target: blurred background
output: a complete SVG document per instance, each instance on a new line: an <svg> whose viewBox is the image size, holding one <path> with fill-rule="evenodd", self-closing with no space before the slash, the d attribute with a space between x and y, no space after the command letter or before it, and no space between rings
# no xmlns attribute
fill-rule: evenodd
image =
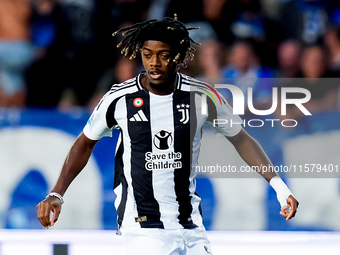
<svg viewBox="0 0 340 255"><path fill-rule="evenodd" d="M275 165L288 165L321 164L333 169L332 179L327 175L317 175L312 178L290 178L289 173L281 175L301 202L297 217L288 223L278 214L279 206L274 193L265 181L259 178L197 178L198 192L203 200L203 216L207 230L296 231L340 231L340 193L340 148L340 94L338 78L340 74L340 2L335 0L123 0L0 0L0 229L41 229L35 214L35 205L44 198L54 184L70 147L86 123L92 110L112 84L121 82L138 74L143 68L139 57L133 60L123 58L116 46L120 40L110 35L120 28L152 18L160 19L177 13L178 19L188 26L198 26L201 30L190 30L193 40L203 43L197 49L194 60L187 62L187 68L180 68L181 72L213 83L230 83L238 86L246 93L248 87L253 87L253 102L256 109L268 109L271 104L273 87L303 87L311 91L311 100L305 105L313 116L305 116L295 107L288 107L286 117L277 112L272 115L255 119L295 119L299 124L293 128L283 128L279 121L273 126L268 123L260 128L245 127L247 131L258 140ZM113 188L113 162L117 132L114 137L102 139L98 144L86 168L71 186L65 196L66 201L59 221L54 228L75 229L117 230ZM209 144L216 139L207 129L204 140ZM233 104L228 91L221 90L222 94ZM256 118L246 112L244 119ZM228 147L227 152L233 156L233 149ZM229 161L235 164L235 156Z"/></svg>
<svg viewBox="0 0 340 255"><path fill-rule="evenodd" d="M172 17L177 13L179 20L189 26L200 27L200 30L192 30L190 34L194 40L203 44L197 48L194 60L187 62L188 67L180 70L196 78L315 78L338 77L340 69L340 3L336 0L187 0L110 0L106 1L82 0L2 0L0 4L0 106L7 107L15 106L23 108L30 107L66 109L72 106L87 107L91 111L101 97L114 83L121 82L136 75L143 69L140 59L130 61L122 57L116 46L121 38L111 37L112 33L122 27L153 18L160 19L167 16ZM334 86L329 88L308 84L316 91L315 100L331 101L325 106L333 110L337 101L329 95L335 90ZM253 90L260 90L264 89L260 87Z"/></svg>

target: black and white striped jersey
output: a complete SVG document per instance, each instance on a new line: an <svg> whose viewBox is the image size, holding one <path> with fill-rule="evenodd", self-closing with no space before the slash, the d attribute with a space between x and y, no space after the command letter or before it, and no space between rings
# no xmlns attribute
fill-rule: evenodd
<svg viewBox="0 0 340 255"><path fill-rule="evenodd" d="M106 94L95 109L84 129L84 133L89 139L98 140L104 136L111 136L112 129L117 128L121 131L119 144L116 151L114 188L117 195L115 203L117 211L119 226L134 228L163 228L167 229L192 228L202 224L202 218L200 212L200 198L196 192L195 175L195 167L198 157L203 125L207 123L211 125L214 119L232 119L240 124L240 118L232 114L232 109L224 99L209 85L179 73L175 91L168 95L156 95L146 90L140 82L141 78L146 73L142 73L136 77L114 86ZM214 129L226 136L234 136L242 129L239 124L231 125L223 125ZM207 113L201 110L207 105Z"/></svg>

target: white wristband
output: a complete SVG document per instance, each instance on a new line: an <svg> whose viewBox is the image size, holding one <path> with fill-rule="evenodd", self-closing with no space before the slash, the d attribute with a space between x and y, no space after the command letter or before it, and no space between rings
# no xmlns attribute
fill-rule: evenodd
<svg viewBox="0 0 340 255"><path fill-rule="evenodd" d="M292 195L292 193L287 186L282 180L279 176L276 176L272 178L269 183L276 192L277 194L277 198L281 206L282 207L286 205L287 205L287 200L290 195Z"/></svg>
<svg viewBox="0 0 340 255"><path fill-rule="evenodd" d="M46 200L48 197L57 197L61 202L62 205L64 202L63 198L60 194L55 192L52 192L50 193L46 196Z"/></svg>

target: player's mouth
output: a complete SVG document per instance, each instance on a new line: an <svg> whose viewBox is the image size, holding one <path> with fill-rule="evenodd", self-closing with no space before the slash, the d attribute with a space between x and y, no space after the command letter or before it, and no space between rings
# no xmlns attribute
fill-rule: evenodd
<svg viewBox="0 0 340 255"><path fill-rule="evenodd" d="M149 71L149 75L151 79L155 80L159 80L162 76L162 72L155 70L153 71Z"/></svg>

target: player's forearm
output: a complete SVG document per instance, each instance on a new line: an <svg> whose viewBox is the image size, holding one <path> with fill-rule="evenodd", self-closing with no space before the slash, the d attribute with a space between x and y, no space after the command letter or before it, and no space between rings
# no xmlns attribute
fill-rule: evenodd
<svg viewBox="0 0 340 255"><path fill-rule="evenodd" d="M71 183L82 170L86 165L96 143L95 141L91 141L81 134L77 139L71 149L64 163L59 177L54 187L50 192L56 192L63 196L67 189Z"/></svg>
<svg viewBox="0 0 340 255"><path fill-rule="evenodd" d="M267 156L260 145L252 138L249 138L243 145L242 144L238 150L241 156L248 165L253 166L257 166L256 169L257 169L259 174L265 178L268 182L275 176L277 176L277 174L274 170L274 168L269 168L269 166L273 164L272 163ZM262 166L267 166L266 171L263 171Z"/></svg>
<svg viewBox="0 0 340 255"><path fill-rule="evenodd" d="M233 144L235 148L239 154L246 163L251 166L255 166L261 176L262 175L268 182L275 176L278 174L274 171L274 168L270 168L267 166L273 165L260 145L249 135L243 130L235 137L229 139ZM267 167L266 171L261 171L261 166L265 166Z"/></svg>

